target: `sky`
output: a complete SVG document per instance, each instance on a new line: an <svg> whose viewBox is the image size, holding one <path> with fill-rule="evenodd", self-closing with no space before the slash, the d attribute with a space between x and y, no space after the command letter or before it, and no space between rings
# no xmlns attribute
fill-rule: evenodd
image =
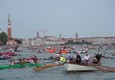
<svg viewBox="0 0 115 80"><path fill-rule="evenodd" d="M41 37L45 35L46 36L54 36L59 37L59 34L66 38L73 38L75 37L75 33L78 33L78 36L79 38L84 37L115 37L115 0L0 0L0 27L3 31L7 32L8 22L8 14L10 13L11 18L12 30L12 37L17 38L33 38L37 36L37 32L38 30Z"/></svg>

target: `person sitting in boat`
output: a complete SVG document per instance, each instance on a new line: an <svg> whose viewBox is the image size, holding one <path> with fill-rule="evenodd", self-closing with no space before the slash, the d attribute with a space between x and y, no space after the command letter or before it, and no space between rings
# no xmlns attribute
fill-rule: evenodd
<svg viewBox="0 0 115 80"><path fill-rule="evenodd" d="M54 57L55 60L58 61L60 60L60 54L56 53Z"/></svg>
<svg viewBox="0 0 115 80"><path fill-rule="evenodd" d="M27 58L22 57L24 58L19 58L17 62L19 64L25 64L29 62L25 59Z"/></svg>
<svg viewBox="0 0 115 80"><path fill-rule="evenodd" d="M90 60L90 56L87 54L83 57L83 61L88 64Z"/></svg>
<svg viewBox="0 0 115 80"><path fill-rule="evenodd" d="M97 53L97 55L95 52L95 55L93 59L93 63L96 64L100 64L101 56L101 55Z"/></svg>
<svg viewBox="0 0 115 80"><path fill-rule="evenodd" d="M94 57L93 56L92 63L94 64L98 64L98 59L97 59Z"/></svg>
<svg viewBox="0 0 115 80"><path fill-rule="evenodd" d="M28 62L32 64L35 64L33 63L38 61L36 60L38 60L36 56L32 57L34 56L30 56L30 58L28 58Z"/></svg>
<svg viewBox="0 0 115 80"><path fill-rule="evenodd" d="M76 55L76 59L75 62L77 63L81 63L81 57L77 51Z"/></svg>
<svg viewBox="0 0 115 80"><path fill-rule="evenodd" d="M49 58L50 60L54 59L52 54Z"/></svg>
<svg viewBox="0 0 115 80"><path fill-rule="evenodd" d="M66 63L66 59L63 54L60 58L60 62L64 63L65 61Z"/></svg>
<svg viewBox="0 0 115 80"><path fill-rule="evenodd" d="M22 63L25 64L27 63L26 57L25 59L24 56L22 59Z"/></svg>
<svg viewBox="0 0 115 80"><path fill-rule="evenodd" d="M37 56L35 56L32 58L34 62L38 62L38 60Z"/></svg>
<svg viewBox="0 0 115 80"><path fill-rule="evenodd" d="M74 61L73 60L73 55L72 57L71 52L69 52L68 55L68 62Z"/></svg>
<svg viewBox="0 0 115 80"><path fill-rule="evenodd" d="M12 62L12 60L8 61L8 62L10 66L13 65Z"/></svg>
<svg viewBox="0 0 115 80"><path fill-rule="evenodd" d="M9 63L10 67L11 66L15 64L15 60L10 60Z"/></svg>
<svg viewBox="0 0 115 80"><path fill-rule="evenodd" d="M34 60L32 59L28 61L30 62L28 63L34 64Z"/></svg>

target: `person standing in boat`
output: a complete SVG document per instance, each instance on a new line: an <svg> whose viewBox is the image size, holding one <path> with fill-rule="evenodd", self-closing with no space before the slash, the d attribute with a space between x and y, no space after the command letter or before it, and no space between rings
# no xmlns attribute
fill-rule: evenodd
<svg viewBox="0 0 115 80"><path fill-rule="evenodd" d="M76 55L76 59L75 62L77 63L81 63L81 57L77 51Z"/></svg>

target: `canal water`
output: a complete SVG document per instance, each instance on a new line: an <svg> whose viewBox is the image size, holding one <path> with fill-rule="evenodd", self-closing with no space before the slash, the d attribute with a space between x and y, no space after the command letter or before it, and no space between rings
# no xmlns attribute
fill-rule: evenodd
<svg viewBox="0 0 115 80"><path fill-rule="evenodd" d="M0 80L115 80L115 72L105 72L101 71L89 72L70 72L64 71L66 70L62 67L64 66L60 66L58 67L51 68L41 71L34 71L33 68L35 67L30 67L15 69L8 69L0 70ZM26 50L21 51L23 52L17 53L25 57L29 57L33 55L35 55L39 58L43 58L48 57L52 54L42 53L39 54L34 52L32 52L28 51L30 50L24 49ZM108 66L115 67L115 59L107 59L103 58L102 60L102 64ZM0 63L0 65L5 64L9 63L8 62L8 60L1 60ZM107 51L107 53L105 53L109 56L111 54L108 54L113 52L111 51ZM47 63L47 61L40 60L41 63ZM88 52L90 53L94 52L92 51Z"/></svg>

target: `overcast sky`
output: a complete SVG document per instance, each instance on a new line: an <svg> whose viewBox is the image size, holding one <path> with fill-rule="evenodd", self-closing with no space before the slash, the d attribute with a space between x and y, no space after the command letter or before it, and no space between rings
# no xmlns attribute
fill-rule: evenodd
<svg viewBox="0 0 115 80"><path fill-rule="evenodd" d="M12 37L21 38L32 38L36 37L37 30L38 31L39 31L41 38L44 34L43 30L44 31L45 29L45 35L50 36L54 36L58 37L60 33L64 37L69 38L73 38L75 37L75 33L78 33L79 37L104 37L111 36L115 37L115 0L0 0L0 27L3 31L7 32L8 22L8 15L10 12L12 24Z"/></svg>

